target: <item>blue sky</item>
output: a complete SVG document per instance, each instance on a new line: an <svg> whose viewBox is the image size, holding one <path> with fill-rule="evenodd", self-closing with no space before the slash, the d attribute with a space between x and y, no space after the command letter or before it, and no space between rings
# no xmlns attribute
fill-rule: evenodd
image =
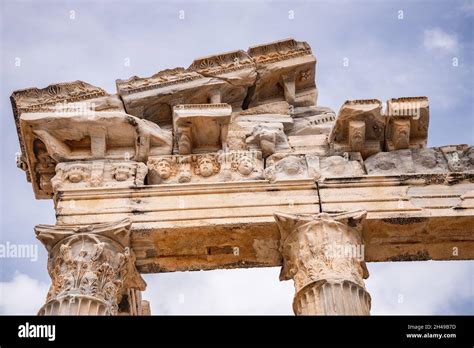
<svg viewBox="0 0 474 348"><path fill-rule="evenodd" d="M0 242L39 244L34 237L33 226L40 223L54 223L53 201L36 201L24 175L15 165L15 155L19 147L8 97L13 90L28 87L44 87L51 83L81 79L115 93L115 79L150 75L162 69L190 65L194 58L290 37L309 42L318 61L316 80L319 91L318 104L330 107L337 111L345 99L376 98L383 100L393 97L425 95L430 98L430 115L429 146L465 143L474 144L473 74L474 52L474 1L341 1L123 1L0 1L0 57L1 61L0 108L2 119L0 157ZM267 269L161 274L146 277L149 287L144 297L151 300L153 313L220 313L291 314L292 282L278 282L278 268ZM368 264L372 275L366 283L373 298L373 313L443 314L474 313L473 289L474 269L473 262L420 262L416 263ZM46 254L40 245L38 262L21 259L0 259L0 313L35 313L43 301L49 280L46 270Z"/></svg>

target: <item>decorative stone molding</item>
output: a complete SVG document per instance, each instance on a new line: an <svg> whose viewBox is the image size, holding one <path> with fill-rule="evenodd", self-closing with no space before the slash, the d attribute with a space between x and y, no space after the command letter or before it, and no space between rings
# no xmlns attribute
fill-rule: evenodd
<svg viewBox="0 0 474 348"><path fill-rule="evenodd" d="M323 134L329 134L335 123L336 117L335 112L326 107L313 106L309 107L300 107L292 109L291 113L294 123L291 129L288 133L288 135L293 136L316 135Z"/></svg>
<svg viewBox="0 0 474 348"><path fill-rule="evenodd" d="M310 176L317 179L329 177L356 177L365 175L365 172L363 168L362 159L353 159L361 155L358 153L346 153L342 156L337 156L339 155L325 157L309 154L306 155Z"/></svg>
<svg viewBox="0 0 474 348"><path fill-rule="evenodd" d="M250 149L254 150L261 150L264 157L267 157L277 152L290 152L290 147L287 138L282 128L278 126L258 125L253 128L251 135L246 138L246 143Z"/></svg>
<svg viewBox="0 0 474 348"><path fill-rule="evenodd" d="M426 147L428 134L429 118L429 106L427 97L405 97L401 98L393 98L387 101L386 127L385 130L385 149L389 151L412 148L422 148Z"/></svg>
<svg viewBox="0 0 474 348"><path fill-rule="evenodd" d="M284 180L295 179L312 178L316 180L322 179L328 177L348 177L361 176L365 175L361 158L359 153L347 153L343 156L320 156L316 154L304 154L278 153L267 158L267 165L265 171L265 178L272 182Z"/></svg>
<svg viewBox="0 0 474 348"><path fill-rule="evenodd" d="M249 68L254 69L255 65L254 62L246 52L242 50L238 50L217 55L208 56L194 60L188 70L197 72L203 75L221 75L235 71Z"/></svg>
<svg viewBox="0 0 474 348"><path fill-rule="evenodd" d="M144 290L146 285L135 267L135 257L130 247L130 235L131 221L127 219L117 222L83 226L39 225L35 227L36 236L45 246L48 251L48 271L53 281L47 296L46 303L39 311L39 315L114 315L118 314L118 306L121 301L123 293L130 289Z"/></svg>
<svg viewBox="0 0 474 348"><path fill-rule="evenodd" d="M369 175L396 175L414 173L427 174L442 173L446 173L450 171L456 171L448 165L450 160L456 166L449 154L454 153L449 151L445 154L441 148L427 148L425 149L411 149L399 150L388 152L381 152L366 159L364 164ZM469 169L463 167L460 171ZM454 154L454 157L459 156ZM460 166L461 161L458 162Z"/></svg>
<svg viewBox="0 0 474 348"><path fill-rule="evenodd" d="M265 171L265 178L271 182L293 179L300 179L309 178L308 166L304 155L275 154L267 159L267 163Z"/></svg>
<svg viewBox="0 0 474 348"><path fill-rule="evenodd" d="M315 71L316 59L312 54L310 46L305 42L299 42L293 39L287 39L249 48L248 52L256 64L257 75L258 77L255 84L255 89L249 94L248 101L250 107L259 105L270 102L280 101L284 100L294 106L310 106L316 104L317 96L317 91L315 83Z"/></svg>
<svg viewBox="0 0 474 348"><path fill-rule="evenodd" d="M295 286L294 310L296 315L326 315L330 314L347 315L368 315L370 311L370 297L365 288L363 280L369 276L364 260L362 237L363 228L366 215L366 211L354 211L349 213L333 214L323 213L312 215L295 215L279 213L275 213L275 217L281 236L280 248L283 258L283 265L280 275L280 280L286 280L293 279Z"/></svg>
<svg viewBox="0 0 474 348"><path fill-rule="evenodd" d="M37 113L23 113L20 118L20 123L23 141L26 151L26 160L32 179L33 187L37 198L50 198L52 194L50 182L56 163L63 162L99 160L146 161L148 155L157 155L170 154L172 149L172 138L171 131L165 131L155 124L120 112L97 112L90 114L75 114Z"/></svg>
<svg viewBox="0 0 474 348"><path fill-rule="evenodd" d="M445 158L448 163L449 170L453 172L474 171L474 146L464 145L456 145L444 146L440 148L445 157Z"/></svg>
<svg viewBox="0 0 474 348"><path fill-rule="evenodd" d="M63 162L56 165L56 174L51 180L52 185L54 192L66 188L71 188L75 189L93 187L128 187L132 186L143 185L147 172L147 167L144 163L131 161L121 161L99 160L97 161Z"/></svg>
<svg viewBox="0 0 474 348"><path fill-rule="evenodd" d="M299 42L293 39L288 39L286 40L277 41L266 44L254 46L248 49L248 53L256 63L263 63L267 64L295 58L307 55L311 55L312 53L310 46L305 42ZM308 71L304 71L307 75Z"/></svg>
<svg viewBox="0 0 474 348"><path fill-rule="evenodd" d="M165 87L178 84L192 81L198 79L202 79L201 75L190 70L187 70L181 67L179 67L172 69L166 69L155 74L147 78L141 78L137 76L133 76L125 80L116 80L117 91L118 91L120 95L127 95L142 92L160 87Z"/></svg>
<svg viewBox="0 0 474 348"><path fill-rule="evenodd" d="M219 161L221 165L221 171L220 176L223 181L238 181L259 180L263 180L263 175L264 165L261 151L234 151L232 152L222 152L219 156Z"/></svg>
<svg viewBox="0 0 474 348"><path fill-rule="evenodd" d="M195 104L191 105L178 105L173 108L173 122L178 151L180 155L185 155L193 153L202 153L218 151L224 148L226 143L228 128L232 111L231 105L226 104Z"/></svg>
<svg viewBox="0 0 474 348"><path fill-rule="evenodd" d="M379 100L373 99L368 100L358 100L346 101L341 108L335 124L329 137L329 141L336 152L361 152L363 159L381 151L383 146L385 125L382 115L382 104Z"/></svg>
<svg viewBox="0 0 474 348"><path fill-rule="evenodd" d="M221 151L218 153L212 154L192 155L184 156L178 155L154 157L149 159L148 164L149 171L148 178L148 184L166 184L194 182L218 182L252 180L261 180L263 177L263 161L261 153L257 151L239 151L225 152Z"/></svg>

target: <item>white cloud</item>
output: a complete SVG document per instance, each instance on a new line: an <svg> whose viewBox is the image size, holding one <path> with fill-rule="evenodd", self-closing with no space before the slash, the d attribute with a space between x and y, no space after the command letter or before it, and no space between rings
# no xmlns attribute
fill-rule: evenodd
<svg viewBox="0 0 474 348"><path fill-rule="evenodd" d="M17 272L11 281L4 282L0 282L0 314L35 315L44 303L49 285L46 284L28 276L28 275Z"/></svg>
<svg viewBox="0 0 474 348"><path fill-rule="evenodd" d="M464 304L471 307L463 308L466 312L474 314L472 295L474 291L473 283L474 275L474 263L470 261L426 261L422 262L372 263L368 265L371 274L366 283L368 290L372 297L372 314L410 315L455 314L460 308L454 309L455 305Z"/></svg>
<svg viewBox="0 0 474 348"><path fill-rule="evenodd" d="M448 53L456 53L459 48L459 44L456 35L449 34L440 28L434 28L432 29L428 29L424 31L424 47L429 50L439 50Z"/></svg>

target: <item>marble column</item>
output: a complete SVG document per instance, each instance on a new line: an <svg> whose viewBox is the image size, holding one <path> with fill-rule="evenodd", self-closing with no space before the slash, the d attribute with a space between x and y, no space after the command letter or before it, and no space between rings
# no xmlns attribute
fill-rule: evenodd
<svg viewBox="0 0 474 348"><path fill-rule="evenodd" d="M39 311L38 315L116 315L124 312L132 314L139 313L129 305L137 302L136 293L145 289L146 284L135 267L135 258L130 246L130 234L131 222L128 218L117 222L88 225L38 225L35 229L38 238L45 246L49 254L48 259L48 271L52 280L52 284L48 293L45 305Z"/></svg>
<svg viewBox="0 0 474 348"><path fill-rule="evenodd" d="M366 211L354 211L349 213L335 214L322 213L313 215L296 215L276 213L275 218L280 231L281 238L280 249L283 259L283 265L280 275L280 280L294 279L295 293L293 304L293 309L296 315L370 315L371 298L365 288L363 280L369 276L364 260L364 249L362 241L362 231L366 215Z"/></svg>

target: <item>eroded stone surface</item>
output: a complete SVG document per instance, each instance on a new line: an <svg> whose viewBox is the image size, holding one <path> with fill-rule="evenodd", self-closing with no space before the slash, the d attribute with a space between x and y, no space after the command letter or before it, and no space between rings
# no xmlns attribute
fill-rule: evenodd
<svg viewBox="0 0 474 348"><path fill-rule="evenodd" d="M362 211L331 215L326 213L303 216L275 213L275 217L281 236L280 248L283 258L283 265L280 275L280 280L294 279L295 295L293 306L295 314L300 315L368 315L370 310L370 297L366 291L363 280L368 277L368 272L364 262L362 234L363 226L367 213ZM348 250L347 254L339 253ZM346 288L354 290L345 291Z"/></svg>
<svg viewBox="0 0 474 348"><path fill-rule="evenodd" d="M53 282L47 296L46 303L40 310L39 315L118 315L118 305L122 299L123 291L131 288L141 290L145 289L146 284L134 267L135 259L133 252L130 248L130 234L131 220L124 220L119 222L85 226L56 226L40 225L35 228L38 238L45 246L49 253L48 270Z"/></svg>
<svg viewBox="0 0 474 348"><path fill-rule="evenodd" d="M364 158L381 151L384 139L384 120L381 113L382 109L381 101L375 100L362 100L346 101L340 110L334 127L332 130L329 140L337 151L352 151L361 152Z"/></svg>
<svg viewBox="0 0 474 348"><path fill-rule="evenodd" d="M139 185L143 185L147 174L147 166L142 162L125 161L98 160L99 161L88 161L66 162L59 163L56 167L56 174L51 180L52 187L55 193L63 188L71 188L78 189L90 187L127 187Z"/></svg>
<svg viewBox="0 0 474 348"><path fill-rule="evenodd" d="M116 82L118 95L110 95L102 89L80 81L15 91L11 98L21 150L15 161L32 183L36 198L54 198L57 226L37 226L38 236L49 250L49 264L53 287L41 314L149 314L149 304L141 299L142 286L137 271L149 273L224 268L276 266L283 264L282 277L295 279L296 291L294 309L297 314L369 314L370 297L364 287L365 261L436 260L473 259L474 251L474 151L471 145L452 145L426 149L430 109L426 97L408 97L389 99L385 112L379 99L345 101L337 116L330 108L316 105L315 60L307 43L289 39L195 59L188 68L165 69L147 78L134 77ZM354 245L364 243L364 260L345 259L327 260L320 248L335 240ZM85 269L87 274L77 273L77 266ZM363 208L368 214L350 212Z"/></svg>
<svg viewBox="0 0 474 348"><path fill-rule="evenodd" d="M175 155L171 156L164 156L149 158L148 165L149 170L148 179L148 184L164 184L196 182L222 182L252 180L259 180L263 179L263 160L260 152L246 151L236 151L232 152L222 152L215 154L208 154L184 156Z"/></svg>

